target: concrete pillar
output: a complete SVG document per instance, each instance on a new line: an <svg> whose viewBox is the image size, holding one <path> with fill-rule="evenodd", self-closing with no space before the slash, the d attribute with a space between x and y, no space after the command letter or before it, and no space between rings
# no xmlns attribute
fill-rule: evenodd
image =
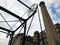
<svg viewBox="0 0 60 45"><path fill-rule="evenodd" d="M39 5L41 8L43 18L46 31L47 38L48 42L48 45L57 45L56 42L56 32L54 26L50 17L47 10L44 2L42 0L42 3L41 1Z"/></svg>

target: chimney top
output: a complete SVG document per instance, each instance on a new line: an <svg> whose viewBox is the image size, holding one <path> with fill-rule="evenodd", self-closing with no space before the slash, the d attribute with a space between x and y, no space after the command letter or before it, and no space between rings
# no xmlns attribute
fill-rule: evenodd
<svg viewBox="0 0 60 45"><path fill-rule="evenodd" d="M43 1L41 1L39 5L39 6L44 5L45 5L45 2Z"/></svg>

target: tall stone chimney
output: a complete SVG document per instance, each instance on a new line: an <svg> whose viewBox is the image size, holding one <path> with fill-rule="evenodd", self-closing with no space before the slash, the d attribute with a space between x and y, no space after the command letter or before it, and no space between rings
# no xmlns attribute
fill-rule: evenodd
<svg viewBox="0 0 60 45"><path fill-rule="evenodd" d="M34 42L37 42L39 45L40 41L40 36L38 31L35 31L34 34Z"/></svg>
<svg viewBox="0 0 60 45"><path fill-rule="evenodd" d="M42 3L41 1L39 5L41 8L43 18L46 31L47 38L48 42L48 45L57 45L56 42L56 31L53 24L51 19L47 10L44 2L42 0Z"/></svg>

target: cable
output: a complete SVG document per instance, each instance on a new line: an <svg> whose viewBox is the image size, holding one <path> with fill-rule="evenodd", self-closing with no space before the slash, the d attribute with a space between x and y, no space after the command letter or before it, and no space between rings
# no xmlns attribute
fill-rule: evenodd
<svg viewBox="0 0 60 45"><path fill-rule="evenodd" d="M0 14L7 24L11 29L12 30L13 30L6 20L5 19L1 14L0 12Z"/></svg>

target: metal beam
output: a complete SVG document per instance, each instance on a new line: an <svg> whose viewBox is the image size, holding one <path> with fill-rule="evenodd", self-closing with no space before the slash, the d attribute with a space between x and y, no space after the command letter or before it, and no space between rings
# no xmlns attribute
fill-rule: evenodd
<svg viewBox="0 0 60 45"><path fill-rule="evenodd" d="M19 19L20 20L24 21L25 19L22 18L10 11L6 9L1 6L0 5L0 10L1 10L8 13L9 14Z"/></svg>
<svg viewBox="0 0 60 45"><path fill-rule="evenodd" d="M1 31L0 32L7 34L10 34L2 31Z"/></svg>
<svg viewBox="0 0 60 45"><path fill-rule="evenodd" d="M37 10L38 6L37 4L35 11L25 20L29 20L37 11L36 8Z"/></svg>
<svg viewBox="0 0 60 45"><path fill-rule="evenodd" d="M36 13L36 9L39 7L36 7L35 11L30 15L32 16L30 16L26 19L25 20L15 31L16 31L27 21Z"/></svg>
<svg viewBox="0 0 60 45"><path fill-rule="evenodd" d="M24 22L14 31L16 32L25 22Z"/></svg>
<svg viewBox="0 0 60 45"><path fill-rule="evenodd" d="M24 25L24 32L22 41L22 45L25 45L26 35L26 26L27 22L25 22Z"/></svg>
<svg viewBox="0 0 60 45"><path fill-rule="evenodd" d="M20 0L16 0L18 1L29 9L33 11L35 10L32 9L21 1Z"/></svg>
<svg viewBox="0 0 60 45"><path fill-rule="evenodd" d="M8 32L14 32L10 30L2 27L0 27L0 29L1 29Z"/></svg>

